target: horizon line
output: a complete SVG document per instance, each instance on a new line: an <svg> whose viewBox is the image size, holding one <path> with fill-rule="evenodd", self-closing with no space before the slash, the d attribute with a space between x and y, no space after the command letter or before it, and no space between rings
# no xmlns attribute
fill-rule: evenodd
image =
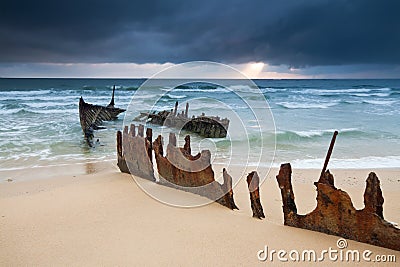
<svg viewBox="0 0 400 267"><path fill-rule="evenodd" d="M141 79L146 80L151 79L151 77L93 77L0 77L0 79L103 79L112 80L110 79L119 80L125 80L134 79L136 80ZM334 78L316 78L310 77L308 78L248 78L254 80L396 80L400 79L400 77L394 78L393 77L387 78L364 78L366 77L360 78L355 77L350 79L349 77L343 78L338 77ZM158 80L190 80L199 79L199 77L195 77L191 78L152 78ZM247 79L231 78L219 78L211 77L213 78L204 77L201 79L214 80L245 80Z"/></svg>

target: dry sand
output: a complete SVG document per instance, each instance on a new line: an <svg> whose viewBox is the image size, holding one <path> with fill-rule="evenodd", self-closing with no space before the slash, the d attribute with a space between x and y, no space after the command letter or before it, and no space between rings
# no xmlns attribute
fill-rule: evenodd
<svg viewBox="0 0 400 267"><path fill-rule="evenodd" d="M313 249L319 252L330 247L336 249L337 237L315 232L284 226L280 193L275 178L277 170L272 170L266 182L261 186L260 193L266 219L261 221L251 217L250 202L246 184L243 179L234 190L236 203L241 210L232 211L215 203L197 208L176 208L158 202L139 189L130 175L120 173L113 162L92 164L86 167L87 174L73 175L63 175L50 169L39 169L25 170L23 175L28 175L29 179L16 179L19 171L2 173L0 184L0 266L134 266L186 266L190 265L215 266L288 265L277 260L261 262L257 260L257 252L267 245L269 249L299 250ZM385 200L384 207L384 215L387 220L400 223L400 170L374 170L380 179ZM294 170L293 176L296 201L300 213L306 213L314 209L316 193L312 183L319 174L319 170ZM363 194L368 170L331 170L335 177L336 186L347 191L350 195L356 208L363 208ZM400 252L348 240L348 249L371 250L374 255L395 255L398 263L400 259ZM190 198L194 195L154 184L165 190L165 194L181 194ZM374 263L378 266L395 266L396 263ZM326 258L324 262L314 263L322 266L333 263ZM302 266L310 263L299 262L295 264ZM361 261L356 265L365 266L366 262ZM228 169L233 176L237 170ZM57 177L45 178L52 174Z"/></svg>

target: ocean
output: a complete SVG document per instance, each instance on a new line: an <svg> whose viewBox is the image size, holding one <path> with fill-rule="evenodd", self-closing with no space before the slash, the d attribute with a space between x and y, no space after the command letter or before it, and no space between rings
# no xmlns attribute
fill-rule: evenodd
<svg viewBox="0 0 400 267"><path fill-rule="evenodd" d="M179 110L183 109L186 102L190 102L189 116L202 114L225 117L231 120L227 138L221 139L208 139L192 136L192 150L212 149L214 163L227 164L240 164L278 166L284 162L290 162L294 168L321 168L332 134L337 129L339 133L330 164L330 168L400 168L400 80L254 80L255 86L249 86L238 80L230 80L231 88L224 88L218 84L200 83L183 84L173 89L163 86L137 90L146 79L11 79L1 78L0 83L0 171L37 167L52 166L116 160L115 136L117 130L131 123L134 117L145 111L172 109L176 100L180 102ZM86 144L79 122L78 103L80 97L92 104L107 105L110 101L113 84L116 86L115 101L117 107L128 108L126 114L121 114L118 120L105 123L106 130L95 131L95 137L100 142L93 149ZM171 129L153 125L154 135L161 133L166 136Z"/></svg>

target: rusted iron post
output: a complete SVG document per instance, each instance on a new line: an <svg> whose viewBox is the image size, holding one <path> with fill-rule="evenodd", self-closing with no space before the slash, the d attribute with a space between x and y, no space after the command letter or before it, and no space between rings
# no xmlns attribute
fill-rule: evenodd
<svg viewBox="0 0 400 267"><path fill-rule="evenodd" d="M117 131L117 155L121 157L122 157L122 135L121 131Z"/></svg>
<svg viewBox="0 0 400 267"><path fill-rule="evenodd" d="M174 110L174 114L172 115L176 116L177 114L178 105L178 101L176 101Z"/></svg>
<svg viewBox="0 0 400 267"><path fill-rule="evenodd" d="M224 167L223 169L223 178L224 182L223 183L222 188L225 193L224 197L225 201L227 207L232 210L237 209L239 210L234 201L232 185L232 179L231 174L230 176Z"/></svg>
<svg viewBox="0 0 400 267"><path fill-rule="evenodd" d="M297 214L297 207L296 207L294 195L291 180L291 176L292 172L291 165L288 163L284 164L281 164L280 168L279 173L276 177L281 191L282 200L283 204L284 222L285 225L291 225L290 220L291 222L292 214Z"/></svg>
<svg viewBox="0 0 400 267"><path fill-rule="evenodd" d="M152 145L154 151L156 156L159 156L164 157L163 142L162 136L160 134L155 140Z"/></svg>
<svg viewBox="0 0 400 267"><path fill-rule="evenodd" d="M111 100L108 106L106 107L113 108L114 108L115 105L114 100L115 88L115 84L113 87L112 96Z"/></svg>
<svg viewBox="0 0 400 267"><path fill-rule="evenodd" d="M247 177L247 182L250 195L251 208L252 208L253 213L253 217L260 219L265 218L265 217L261 203L260 199L259 190L259 177L257 171L252 171L254 172L249 173Z"/></svg>
<svg viewBox="0 0 400 267"><path fill-rule="evenodd" d="M139 123L138 130L138 136L140 137L144 137L144 125L140 124Z"/></svg>
<svg viewBox="0 0 400 267"><path fill-rule="evenodd" d="M185 111L185 117L188 118L188 116L189 104L187 101Z"/></svg>
<svg viewBox="0 0 400 267"><path fill-rule="evenodd" d="M153 162L152 159L153 158L152 155L152 130L151 128L147 128L146 131L146 142L147 140L146 144L147 152L149 158L151 162Z"/></svg>
<svg viewBox="0 0 400 267"><path fill-rule="evenodd" d="M126 164L125 158L124 158L122 146L123 146L123 135L121 131L117 131L117 165L122 173L130 173L129 170L128 166Z"/></svg>
<svg viewBox="0 0 400 267"><path fill-rule="evenodd" d="M136 135L136 131L135 126L136 125L132 124L130 126L130 135L131 137L135 137Z"/></svg>
<svg viewBox="0 0 400 267"><path fill-rule="evenodd" d="M326 156L323 168L320 175L320 179L322 179L326 170L331 156L336 139L337 135L338 135L338 131L335 131L331 140L331 142Z"/></svg>
<svg viewBox="0 0 400 267"><path fill-rule="evenodd" d="M174 133L169 133L169 144L175 147L177 146L177 141L176 137Z"/></svg>
<svg viewBox="0 0 400 267"><path fill-rule="evenodd" d="M188 135L186 135L184 141L185 139L185 143L183 149L187 154L191 155L191 149L190 136Z"/></svg>
<svg viewBox="0 0 400 267"><path fill-rule="evenodd" d="M366 210L370 212L375 213L381 218L384 219L383 214L383 206L384 200L380 186L380 182L378 178L375 173L371 172L368 177L366 181L366 188L364 194L364 202L365 206L364 210Z"/></svg>

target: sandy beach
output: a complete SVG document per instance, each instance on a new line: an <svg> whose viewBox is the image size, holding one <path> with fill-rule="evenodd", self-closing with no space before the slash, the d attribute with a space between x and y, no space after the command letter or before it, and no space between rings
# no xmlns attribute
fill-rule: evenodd
<svg viewBox="0 0 400 267"><path fill-rule="evenodd" d="M47 168L25 170L26 179L14 178L20 176L21 170L3 173L0 188L0 266L7 266L164 266L168 265L181 266L249 266L270 264L279 265L285 264L276 258L263 262L258 260L257 253L267 246L271 250L308 250L313 249L317 252L330 247L335 248L338 237L310 231L284 226L280 192L275 177L278 169L272 169L267 179L260 188L261 199L266 217L264 221L252 218L247 185L243 179L234 189L234 197L240 211L232 211L216 203L196 208L177 208L160 203L149 196L140 189L130 175L120 173L114 161L90 164L83 169L85 173L65 175ZM384 215L386 220L400 223L400 211L398 207L400 187L400 169L379 169L375 171L380 179L384 198ZM312 183L319 174L319 170L293 170L293 182L296 201L299 213L311 212L315 205L316 192ZM369 170L332 170L337 187L347 191L350 195L356 208L362 208L365 182ZM370 250L375 255L393 255L400 261L400 252L348 240L348 249L363 251ZM170 194L186 194L188 198L198 196L153 184ZM310 264L333 264L328 258L323 261ZM362 261L347 263L363 266L369 263ZM379 266L395 266L395 263L379 263ZM227 169L234 176L236 169ZM221 170L215 166L216 173ZM298 262L302 265L311 263Z"/></svg>
<svg viewBox="0 0 400 267"><path fill-rule="evenodd" d="M72 1L2 1L0 14L0 205L0 266L294 266L400 266L400 15L400 1L212 1L208 0L168 1Z"/></svg>

